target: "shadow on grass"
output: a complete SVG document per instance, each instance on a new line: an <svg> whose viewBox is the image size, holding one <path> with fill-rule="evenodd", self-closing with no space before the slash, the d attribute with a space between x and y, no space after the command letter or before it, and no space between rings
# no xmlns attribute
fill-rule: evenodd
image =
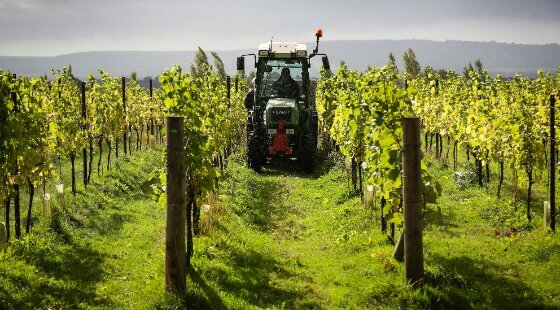
<svg viewBox="0 0 560 310"><path fill-rule="evenodd" d="M277 307L296 308L304 301L307 308L318 308L319 304L305 300L306 291L281 288L281 284L277 284L276 281L284 281L297 278L300 283L313 283L311 278L288 271L271 253L264 251L256 251L236 240L230 240L221 250L221 255L225 265L200 263L196 269L192 268L189 273L189 279L186 286L192 285L184 300L185 305L197 309L228 309L218 292L222 292L235 297L238 301L242 301L241 307L246 307L245 303L258 308L270 308ZM229 231L229 237L235 239L235 232Z"/></svg>
<svg viewBox="0 0 560 310"><path fill-rule="evenodd" d="M132 216L121 210L86 210L85 205L78 212L79 206L69 206L63 210L57 207L53 208L52 216L46 223L48 234L31 236L15 246L13 254L33 268L35 274L28 276L7 271L6 278L20 292L14 298L9 293L6 298L0 294L0 304L5 303L9 304L15 308L35 308L39 307L70 308L99 306L109 307L113 304L110 297L99 295L97 291L97 284L103 281L105 274L102 266L106 258L106 254L95 249L87 240L82 241L73 233L77 229L86 229L96 235L117 234L122 228L124 223L130 220Z"/></svg>
<svg viewBox="0 0 560 310"><path fill-rule="evenodd" d="M443 232L447 234L452 236L456 235L456 232L452 230L461 227L457 224L458 220L458 216L454 206L453 208L450 207L446 208L445 211L438 205L434 206L430 206L424 213L424 218L426 229L430 229L431 226L437 227L438 232Z"/></svg>
<svg viewBox="0 0 560 310"><path fill-rule="evenodd" d="M501 194L500 201L508 198L514 200L518 209L526 210L527 206L527 187L520 187L515 184L512 184L504 182ZM542 191L537 185L533 185L531 193L531 212L535 212L537 216L542 216L543 212L543 207L544 201L548 200L548 187L544 186L545 191ZM493 193L495 197L497 197L497 193Z"/></svg>
<svg viewBox="0 0 560 310"><path fill-rule="evenodd" d="M429 285L428 294L435 308L450 309L518 309L522 308L531 309L551 309L555 307L545 303L534 291L519 279L515 279L515 271L508 267L485 260L475 260L467 256L451 257L436 255L432 255L429 263L433 268L427 275L427 281Z"/></svg>
<svg viewBox="0 0 560 310"><path fill-rule="evenodd" d="M16 286L21 288L17 295L17 299L9 293L7 297L0 293L0 301L2 305L0 308L5 309L25 309L48 308L79 308L96 306L109 307L113 304L108 300L104 298L99 298L95 291L95 286L90 286L86 287L73 285L72 283L67 283L48 281L39 281L22 276L13 274L7 274L5 280Z"/></svg>
<svg viewBox="0 0 560 310"><path fill-rule="evenodd" d="M329 172L332 167L337 164L332 160L336 161L337 159L330 158L329 154L322 150L318 150L314 163L313 169L311 173L305 172L301 164L298 160L285 157L276 157L269 159L267 164L264 166L263 175L272 176L283 176L298 177L306 179L317 179Z"/></svg>
<svg viewBox="0 0 560 310"><path fill-rule="evenodd" d="M107 216L90 221L86 223L86 227L91 230L96 231L100 235L104 235L115 234L119 232L122 228L125 223L130 221L133 217L132 215L119 212L120 213L112 213Z"/></svg>
<svg viewBox="0 0 560 310"><path fill-rule="evenodd" d="M63 241L67 243L71 242L71 237L69 231L76 229L85 229L101 236L112 234L117 234L122 228L125 223L132 220L134 216L125 210L126 208L120 205L126 204L126 200L119 201L119 203L106 207L100 202L96 200L89 205L78 201L75 205L69 206L63 210L56 208L53 209L53 215L50 221L50 225L53 230Z"/></svg>
<svg viewBox="0 0 560 310"><path fill-rule="evenodd" d="M125 223L133 218L126 204L133 199L144 198L149 194L150 175L146 169L156 165L158 155L150 155L149 159L142 162L142 167L127 159L120 158L102 178L98 177L94 172L94 179L85 190L77 179L78 188L75 197L69 190L69 163L64 161L64 183L67 187L65 194L66 208L59 208L53 198L52 205L52 215L50 219L44 218L32 228L33 234L20 241L13 241L8 259L0 262L0 309L31 309L40 308L69 309L98 307L111 309L116 307L112 296L105 296L99 285L107 276L103 267L108 254L94 248L89 238L119 233ZM40 213L41 190L36 188L34 213ZM27 201L22 201L22 215L27 211ZM9 266L12 261L20 268ZM51 183L47 189L52 188Z"/></svg>
<svg viewBox="0 0 560 310"><path fill-rule="evenodd" d="M267 176L284 177L297 177L311 179L315 179L321 176L319 173L322 170L315 167L312 173L304 172L301 165L297 160L293 159L283 158L274 158L268 160L268 164L264 165L261 175Z"/></svg>
<svg viewBox="0 0 560 310"><path fill-rule="evenodd" d="M8 301L16 308L23 307L37 308L42 307L71 308L87 306L111 306L111 301L99 297L96 291L96 286L104 277L102 266L105 259L103 254L88 245L84 245L72 242L53 246L49 243L45 246L40 245L44 240L39 238L27 246L16 249L14 254L18 256L29 265L34 267L34 273L26 278L19 273L6 272L6 277L18 291L17 298Z"/></svg>
<svg viewBox="0 0 560 310"><path fill-rule="evenodd" d="M206 283L204 279L200 276L198 271L193 268L188 269L187 288L192 289L183 296L184 307L188 307L192 309L227 309L226 305L223 302L217 291L212 287ZM190 285L194 285L197 289L201 290L202 294L198 293L191 288Z"/></svg>

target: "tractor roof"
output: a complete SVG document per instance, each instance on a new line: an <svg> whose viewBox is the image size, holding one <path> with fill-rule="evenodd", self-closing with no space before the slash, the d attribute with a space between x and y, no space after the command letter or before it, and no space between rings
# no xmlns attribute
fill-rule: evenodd
<svg viewBox="0 0 560 310"><path fill-rule="evenodd" d="M258 51L258 57L281 58L307 58L307 48L306 44L298 42L269 42L267 43L260 44Z"/></svg>

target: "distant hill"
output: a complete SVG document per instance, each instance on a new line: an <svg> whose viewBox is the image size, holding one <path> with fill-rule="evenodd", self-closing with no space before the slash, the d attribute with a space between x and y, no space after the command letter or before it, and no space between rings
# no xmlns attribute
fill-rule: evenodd
<svg viewBox="0 0 560 310"><path fill-rule="evenodd" d="M320 51L329 55L331 66L335 69L343 59L352 69L364 70L369 66L375 67L385 65L390 51L396 56L398 68L403 69L402 55L407 48L413 49L422 67L428 65L436 69L449 69L459 72L470 62L480 58L485 68L493 74L499 73L505 76L512 76L518 72L534 77L538 69L556 72L560 63L560 44L536 45L487 42L407 40L343 40L339 41L324 41L320 43ZM51 68L60 68L71 65L75 76L84 79L90 71L97 75L97 69L103 69L113 75L129 76L132 71L136 72L139 78L155 77L174 64L179 64L187 71L194 58L195 51L101 51L69 54L52 57L32 57L0 56L0 69L11 71L20 75L37 76L46 74L50 76ZM245 53L254 53L259 42L255 42L255 48L240 50L217 51L224 62L227 73L235 73L235 57ZM313 61L313 69L320 67L320 59ZM310 51L314 48L315 43L307 43ZM251 61L247 58L246 63L249 72Z"/></svg>
<svg viewBox="0 0 560 310"><path fill-rule="evenodd" d="M556 44L538 45L515 44L488 42L448 41L443 42L423 40L377 40L373 41L336 41L326 42L320 46L329 53L329 58L333 64L339 60L344 60L350 68L366 69L368 65L375 66L384 66L388 61L388 54L390 50L397 58L397 65L401 70L403 66L402 56L407 48L412 48L416 55L422 67L428 65L436 69L450 69L460 73L469 62L474 64L475 59L481 59L485 69L489 70L493 74L501 74L505 76L512 76L518 73L535 76L538 69L556 72L560 63L560 45Z"/></svg>

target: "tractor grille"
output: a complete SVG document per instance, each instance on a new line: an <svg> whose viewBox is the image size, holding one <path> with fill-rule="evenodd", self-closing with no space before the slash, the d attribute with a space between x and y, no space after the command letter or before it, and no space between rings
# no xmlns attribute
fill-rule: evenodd
<svg viewBox="0 0 560 310"><path fill-rule="evenodd" d="M281 119L284 121L290 120L291 116L291 107L273 107L271 111L273 121L277 121Z"/></svg>

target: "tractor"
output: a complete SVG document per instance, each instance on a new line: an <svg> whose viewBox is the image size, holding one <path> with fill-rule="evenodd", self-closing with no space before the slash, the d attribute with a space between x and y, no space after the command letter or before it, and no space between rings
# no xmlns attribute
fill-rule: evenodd
<svg viewBox="0 0 560 310"><path fill-rule="evenodd" d="M253 103L249 110L247 124L247 162L249 167L258 172L270 160L274 160L281 157L297 159L303 171L311 173L313 169L317 147L318 129L318 117L315 101L315 84L311 82L309 72L312 57L322 55L322 63L325 70L330 70L328 58L325 54L318 53L319 40L322 36L322 30L318 29L316 33L316 47L310 55L305 44L297 42L275 42L271 41L260 45L256 54L246 54L237 58L237 70L245 70L245 56L252 56L256 70Z"/></svg>

